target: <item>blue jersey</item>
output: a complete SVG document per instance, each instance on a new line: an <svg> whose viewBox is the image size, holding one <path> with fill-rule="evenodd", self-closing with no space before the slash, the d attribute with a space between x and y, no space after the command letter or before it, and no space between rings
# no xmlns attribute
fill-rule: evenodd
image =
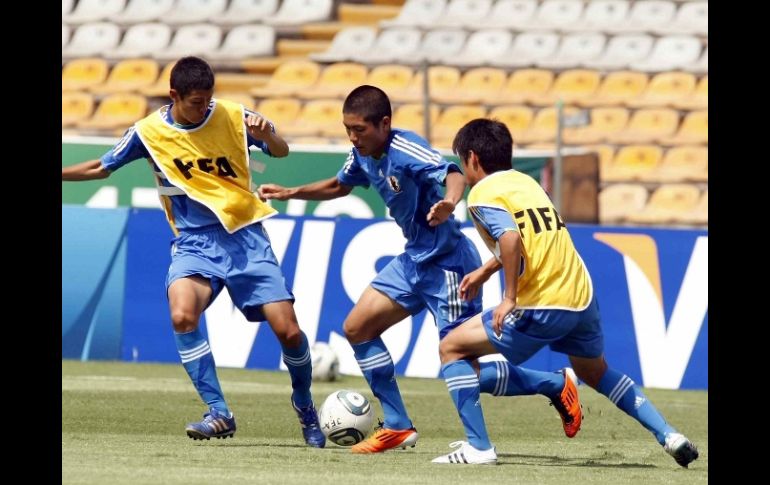
<svg viewBox="0 0 770 485"><path fill-rule="evenodd" d="M435 227L430 227L426 218L431 207L444 198L442 187L449 172L460 171L456 165L447 161L422 138L413 132L393 128L390 134L382 156L378 159L368 156L362 156L355 147L351 148L347 161L337 175L340 184L351 186L374 187L382 198L407 240L405 251L414 262L419 263L453 250L463 236L459 224L452 214L449 220Z"/></svg>
<svg viewBox="0 0 770 485"><path fill-rule="evenodd" d="M170 197L176 228L182 230L221 224L216 215L208 208L184 195ZM101 157L101 164L107 170L112 172L132 161L142 158L151 159L150 155L136 132L135 126L131 126L115 146ZM171 115L171 105L167 106L163 114L167 123L180 129L189 130L199 127L206 121L212 110L214 101L213 99L203 120L193 125L182 126L175 123ZM266 143L251 137L247 132L247 142L249 147L255 146L267 155L271 155ZM259 114L245 109L245 117L251 114ZM162 179L163 185L170 185L167 180ZM157 167L153 162L153 170L160 172Z"/></svg>

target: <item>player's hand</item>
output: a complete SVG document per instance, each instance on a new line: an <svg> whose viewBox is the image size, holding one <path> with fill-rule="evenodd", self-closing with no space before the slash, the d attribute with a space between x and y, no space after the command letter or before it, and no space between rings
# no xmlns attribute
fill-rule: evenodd
<svg viewBox="0 0 770 485"><path fill-rule="evenodd" d="M479 268L464 276L459 286L459 294L460 298L466 301L469 301L475 298L478 294L480 289L487 280L488 278L482 268Z"/></svg>
<svg viewBox="0 0 770 485"><path fill-rule="evenodd" d="M258 187L257 195L264 201L268 199L285 200L290 199L290 194L288 189L282 186L275 184L263 184Z"/></svg>
<svg viewBox="0 0 770 485"><path fill-rule="evenodd" d="M246 117L245 124L250 135L257 140L265 140L272 132L271 126L267 120L257 115L251 114Z"/></svg>
<svg viewBox="0 0 770 485"><path fill-rule="evenodd" d="M454 211L456 205L451 202L452 201L442 200L432 206L426 218L429 223L429 226L434 227L446 221Z"/></svg>
<svg viewBox="0 0 770 485"><path fill-rule="evenodd" d="M513 311L516 307L516 302L508 298L504 298L502 302L496 308L493 313L493 328L496 335L500 338L502 335L502 331L505 317Z"/></svg>

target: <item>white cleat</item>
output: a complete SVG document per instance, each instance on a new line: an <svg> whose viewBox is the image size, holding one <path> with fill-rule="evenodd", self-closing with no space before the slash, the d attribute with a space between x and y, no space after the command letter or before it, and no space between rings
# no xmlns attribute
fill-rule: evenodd
<svg viewBox="0 0 770 485"><path fill-rule="evenodd" d="M438 457L432 460L432 463L449 464L466 464L493 465L497 465L497 457L495 447L483 451L475 448L466 441L458 441L450 443L450 447L457 448L455 451Z"/></svg>

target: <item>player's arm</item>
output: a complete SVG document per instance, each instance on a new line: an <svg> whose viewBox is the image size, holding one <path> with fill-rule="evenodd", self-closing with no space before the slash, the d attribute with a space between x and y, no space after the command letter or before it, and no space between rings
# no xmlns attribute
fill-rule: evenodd
<svg viewBox="0 0 770 485"><path fill-rule="evenodd" d="M473 271L465 275L459 287L460 298L467 301L473 300L478 294L479 290L490 277L502 268L502 264L493 256L480 267Z"/></svg>
<svg viewBox="0 0 770 485"><path fill-rule="evenodd" d="M427 215L427 219L429 226L433 227L446 221L454 211L457 203L462 199L466 186L464 177L461 173L453 171L447 174L445 181L446 187L445 195L444 199L433 205Z"/></svg>
<svg viewBox="0 0 770 485"><path fill-rule="evenodd" d="M275 130L273 125L266 119L257 113L248 111L245 119L245 123L249 135L255 140L263 142L267 147L270 154L274 157L283 157L287 156L289 152L289 148L286 142Z"/></svg>
<svg viewBox="0 0 770 485"><path fill-rule="evenodd" d="M264 184L259 187L258 194L262 199L269 199L286 200L291 199L314 200L328 200L346 196L351 192L353 187L341 183L337 177L333 177L324 180L300 186L287 188L276 184Z"/></svg>
<svg viewBox="0 0 770 485"><path fill-rule="evenodd" d="M517 291L521 261L522 251L521 236L518 231L510 230L502 233L498 240L501 262L504 274L504 288L502 301L495 310L493 314L493 327L498 335L502 332L503 319L512 311L516 308Z"/></svg>
<svg viewBox="0 0 770 485"><path fill-rule="evenodd" d="M62 168L62 181L78 181L102 179L109 177L111 172L105 169L99 159L95 159Z"/></svg>

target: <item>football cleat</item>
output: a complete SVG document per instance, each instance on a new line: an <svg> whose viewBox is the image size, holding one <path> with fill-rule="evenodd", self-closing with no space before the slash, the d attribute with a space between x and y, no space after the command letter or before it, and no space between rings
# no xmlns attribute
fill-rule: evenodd
<svg viewBox="0 0 770 485"><path fill-rule="evenodd" d="M379 453L390 449L397 448L405 449L408 447L414 447L417 441L419 435L414 427L402 430L395 430L383 428L381 425L374 434L365 440L355 445L351 449L351 453L362 454Z"/></svg>
<svg viewBox="0 0 770 485"><path fill-rule="evenodd" d="M665 451L672 456L679 465L685 468L688 468L689 463L697 459L699 455L697 448L692 442L683 435L679 433L671 433L666 436L664 447Z"/></svg>
<svg viewBox="0 0 770 485"><path fill-rule="evenodd" d="M559 395L551 398L551 403L559 413L563 424L564 431L567 437L571 438L575 436L580 429L582 421L582 411L577 389L577 378L574 372L571 368L567 367L559 371L565 376L565 383L563 388Z"/></svg>
<svg viewBox="0 0 770 485"><path fill-rule="evenodd" d="M300 408L295 405L292 400L292 406L296 413L302 428L302 433L305 441L309 446L319 448L324 448L326 443L326 438L320 428L317 412L313 403L306 407Z"/></svg>
<svg viewBox="0 0 770 485"><path fill-rule="evenodd" d="M213 437L220 438L232 437L236 430L236 425L233 413L228 417L223 414L215 408L211 408L209 412L205 413L202 421L194 423L187 424L186 428L186 432L189 437L195 440L208 440Z"/></svg>
<svg viewBox="0 0 770 485"><path fill-rule="evenodd" d="M432 463L449 464L460 464L497 465L497 457L495 447L485 450L478 450L469 443L465 441L456 441L449 444L450 448L459 448L454 451L436 458L432 460Z"/></svg>

